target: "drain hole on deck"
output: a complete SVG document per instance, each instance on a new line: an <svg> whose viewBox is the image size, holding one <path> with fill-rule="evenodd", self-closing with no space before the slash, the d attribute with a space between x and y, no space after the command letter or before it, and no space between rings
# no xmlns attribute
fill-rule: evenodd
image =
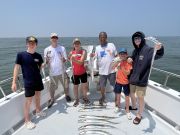
<svg viewBox="0 0 180 135"><path fill-rule="evenodd" d="M158 84L154 84L154 86L160 86Z"/></svg>

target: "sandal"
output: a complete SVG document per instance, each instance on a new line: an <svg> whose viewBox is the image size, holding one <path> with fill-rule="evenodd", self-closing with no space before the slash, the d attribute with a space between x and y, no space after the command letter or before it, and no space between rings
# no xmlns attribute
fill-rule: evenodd
<svg viewBox="0 0 180 135"><path fill-rule="evenodd" d="M140 118L136 117L133 121L133 125L134 124L138 125L141 121L142 117Z"/></svg>

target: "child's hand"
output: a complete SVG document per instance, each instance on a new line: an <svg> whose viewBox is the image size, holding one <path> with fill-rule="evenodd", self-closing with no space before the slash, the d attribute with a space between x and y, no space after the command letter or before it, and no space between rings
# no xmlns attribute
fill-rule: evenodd
<svg viewBox="0 0 180 135"><path fill-rule="evenodd" d="M130 65L133 61L132 58L128 58L127 61Z"/></svg>

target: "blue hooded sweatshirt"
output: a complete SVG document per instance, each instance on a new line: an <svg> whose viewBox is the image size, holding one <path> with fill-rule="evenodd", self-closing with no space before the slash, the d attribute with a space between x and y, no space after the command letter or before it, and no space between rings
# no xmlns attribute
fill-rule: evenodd
<svg viewBox="0 0 180 135"><path fill-rule="evenodd" d="M145 36L144 33L140 32L137 32L132 35L132 42L135 48L132 54L133 64L133 68L131 74L130 73L129 83L137 86L141 86L144 87L148 85L148 79L150 71L151 63L153 55L154 48L147 45L145 40ZM157 50L157 52L155 56L155 60L161 58L163 56L164 52L164 47L162 46L160 50ZM134 38L136 37L140 37L141 39L141 44L140 44L139 48L135 45Z"/></svg>

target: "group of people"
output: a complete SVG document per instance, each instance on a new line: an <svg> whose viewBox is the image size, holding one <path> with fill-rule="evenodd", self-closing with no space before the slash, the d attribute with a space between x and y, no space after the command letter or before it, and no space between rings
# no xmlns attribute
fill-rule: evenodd
<svg viewBox="0 0 180 135"><path fill-rule="evenodd" d="M23 76L25 92L25 103L24 107L25 125L29 130L35 127L35 125L30 119L29 115L30 107L32 102L33 96L35 97L36 111L36 116L46 116L45 112L41 111L40 106L40 92L44 89L40 72L41 68L48 66L49 70L50 82L50 89L49 87L50 98L48 102L48 108L50 108L54 103L55 90L58 88L58 81L62 84L67 102L71 102L71 98L69 95L69 84L70 78L74 85L74 94L75 100L73 106L75 107L79 105L78 89L80 82L81 84L83 99L84 104L89 105L90 103L87 95L88 87L87 74L85 64L84 64L87 56L87 52L81 48L81 42L77 37L73 41L73 48L67 57L66 48L58 44L59 36L55 33L51 33L50 37L51 45L44 50L44 63L42 57L36 50L38 44L38 40L33 36L27 37L26 40L27 50L23 52L18 53L16 59L14 70L12 85L12 90L15 91L17 90L16 81L18 76L19 68L21 67ZM101 97L98 104L103 105L105 101L105 91L107 80L109 80L111 86L113 86L115 94L115 111L119 112L121 107L120 103L122 88L125 96L125 108L128 119L132 119L130 112L130 110L139 110L138 111L135 118L133 121L134 124L139 124L142 118L142 114L144 109L144 98L146 90L148 83L149 76L153 54L154 49L158 50L155 56L155 59L162 57L164 53L164 47L160 44L155 45L155 48L149 47L146 43L145 39L145 35L141 32L137 32L132 35L132 41L134 48L132 55L128 55L127 48L121 48L117 51L115 46L113 43L109 43L107 39L107 32L99 32L99 39L100 45L96 46L95 53L90 53L90 57L94 57L97 58L97 64L99 72L100 79L99 83L100 85ZM73 74L71 78L67 75L66 70L65 62L70 61L72 66ZM130 102L129 97L131 97L132 106L130 106ZM137 101L139 106L137 109Z"/></svg>

